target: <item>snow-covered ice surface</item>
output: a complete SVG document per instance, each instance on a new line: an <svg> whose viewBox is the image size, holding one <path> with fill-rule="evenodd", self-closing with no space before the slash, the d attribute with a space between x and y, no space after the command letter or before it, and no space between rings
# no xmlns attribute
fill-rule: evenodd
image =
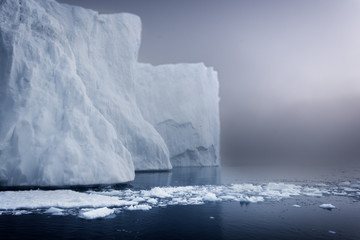
<svg viewBox="0 0 360 240"><path fill-rule="evenodd" d="M63 215L76 215L82 218L91 219L99 218L121 213L121 211L148 210L159 207L164 207L172 205L198 205L213 202L218 202L233 201L245 203L258 203L266 201L279 201L283 199L299 196L315 197L330 196L342 196L351 197L360 200L360 188L354 183L351 188L340 185L325 185L309 186L300 184L280 183L255 184L249 183L244 183L242 184L217 185L178 186L176 187L155 187L145 190L138 190L126 189L122 190L110 189L105 190L80 192L72 190L42 190L20 191L6 191L0 192L0 211L4 214L8 214L19 215L33 213ZM319 207L326 208L335 208L330 204L323 204ZM299 205L294 205L294 207L299 207Z"/></svg>
<svg viewBox="0 0 360 240"><path fill-rule="evenodd" d="M131 14L99 14L95 11L58 3L53 0L0 0L0 181L0 185L15 186L59 186L120 183L134 180L134 170L166 170L172 168L169 155L169 149L175 166L198 165L217 165L219 156L218 85L216 72L202 64L169 65L156 67L140 64L137 59L140 42L141 25L140 18Z"/></svg>

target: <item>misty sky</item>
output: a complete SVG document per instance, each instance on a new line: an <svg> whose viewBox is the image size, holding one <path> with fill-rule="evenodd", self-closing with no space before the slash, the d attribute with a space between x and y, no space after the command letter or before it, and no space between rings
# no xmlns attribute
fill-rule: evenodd
<svg viewBox="0 0 360 240"><path fill-rule="evenodd" d="M326 161L331 158L337 161L354 160L358 161L360 156L360 1L356 0L204 0L184 0L180 1L164 0L101 0L57 0L96 10L103 13L128 12L141 16L143 28L139 61L157 64L187 62L205 62L207 66L212 66L219 72L222 143L222 160L227 163L270 162L281 158L288 159L319 161Z"/></svg>

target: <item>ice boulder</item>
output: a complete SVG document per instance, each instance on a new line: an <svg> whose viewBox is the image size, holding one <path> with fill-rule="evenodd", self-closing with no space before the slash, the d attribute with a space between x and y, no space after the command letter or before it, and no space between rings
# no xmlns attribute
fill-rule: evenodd
<svg viewBox="0 0 360 240"><path fill-rule="evenodd" d="M139 17L129 14L101 15L94 11L58 3L53 0L0 0L0 185L14 186L35 185L39 186L101 184L125 182L134 180L134 170L167 170L172 168L171 161L176 166L203 165L214 165L218 163L219 137L217 81L215 72L201 64L189 64L156 66L138 63L137 57L140 44L141 24ZM166 75L171 81L166 83Z"/></svg>
<svg viewBox="0 0 360 240"><path fill-rule="evenodd" d="M210 68L205 67L203 63L197 64L173 64L154 66L147 64L139 64L136 73L136 98L140 109L145 119L151 123L163 138L169 150L171 162L174 167L187 166L215 166L219 164L219 120L218 95L219 87L217 77L217 72Z"/></svg>

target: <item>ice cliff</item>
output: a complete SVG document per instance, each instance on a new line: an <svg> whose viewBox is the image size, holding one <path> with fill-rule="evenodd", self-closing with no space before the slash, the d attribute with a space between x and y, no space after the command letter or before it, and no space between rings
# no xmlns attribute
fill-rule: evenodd
<svg viewBox="0 0 360 240"><path fill-rule="evenodd" d="M163 170L170 169L174 166L188 166L219 165L219 155L218 85L216 72L202 64L187 64L156 66L138 63L137 58L140 43L141 23L139 17L129 14L100 15L91 10L60 4L52 0L0 0L0 184L13 186L26 185L75 185L125 182L133 180L135 170Z"/></svg>
<svg viewBox="0 0 360 240"><path fill-rule="evenodd" d="M212 68L208 68L203 64L178 64L154 66L147 64L139 64L136 73L136 96L139 107L145 119L153 125L163 138L169 150L171 162L173 167L184 166L213 166L218 164L219 148L219 134L218 89L217 73Z"/></svg>

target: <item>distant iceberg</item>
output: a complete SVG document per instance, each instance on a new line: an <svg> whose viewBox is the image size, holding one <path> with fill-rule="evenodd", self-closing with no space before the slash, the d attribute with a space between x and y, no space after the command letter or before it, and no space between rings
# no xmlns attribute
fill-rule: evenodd
<svg viewBox="0 0 360 240"><path fill-rule="evenodd" d="M186 64L154 66L137 62L137 56L140 45L141 25L139 17L129 14L100 15L95 11L58 3L53 0L46 1L36 0L0 0L0 184L8 186L40 185L45 186L66 185L104 184L124 182L134 180L134 170L166 170L176 166L211 166L219 164L219 130L218 89L217 72L200 64Z"/></svg>
<svg viewBox="0 0 360 240"><path fill-rule="evenodd" d="M211 68L207 68L203 63L198 64L174 64L155 66L148 64L139 64L136 73L136 98L140 109L145 119L153 125L163 138L169 150L171 163L174 167L183 166L213 166L219 164L219 129L218 88L217 73Z"/></svg>

